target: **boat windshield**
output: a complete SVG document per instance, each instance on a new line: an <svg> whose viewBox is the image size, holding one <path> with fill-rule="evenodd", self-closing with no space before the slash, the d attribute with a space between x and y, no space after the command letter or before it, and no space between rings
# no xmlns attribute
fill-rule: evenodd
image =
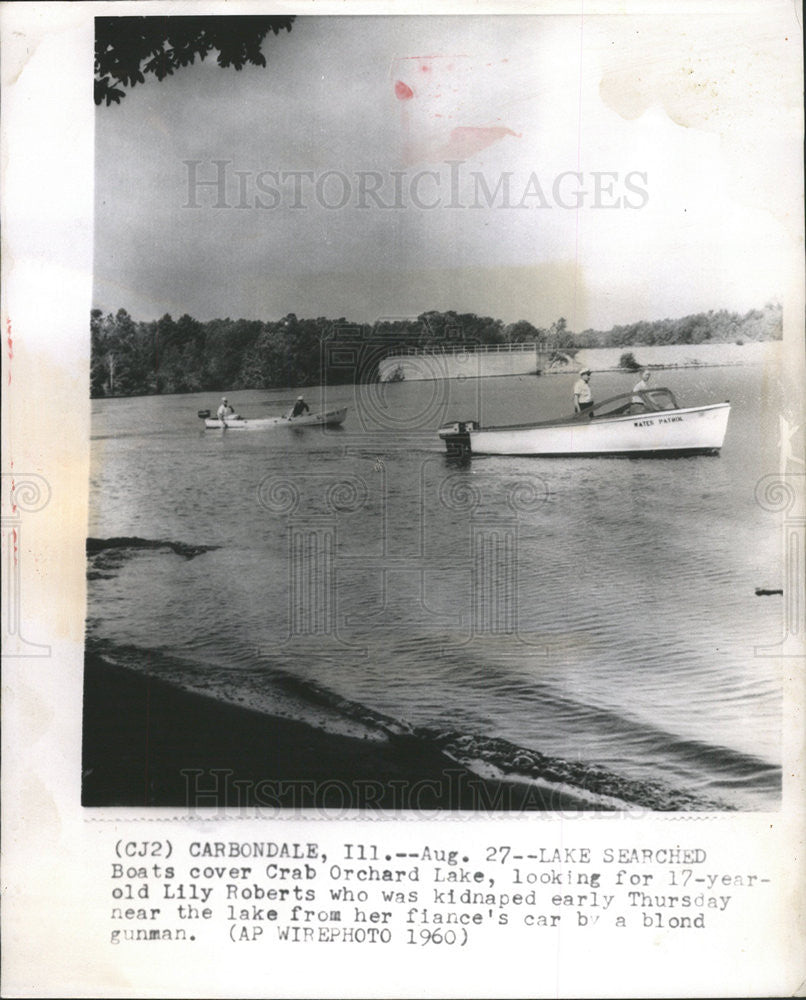
<svg viewBox="0 0 806 1000"><path fill-rule="evenodd" d="M622 394L603 401L592 408L587 414L591 419L678 409L678 404L672 392L667 387Z"/></svg>
<svg viewBox="0 0 806 1000"><path fill-rule="evenodd" d="M658 410L667 410L680 408L672 392L666 388L659 388L650 390L645 390L639 394L650 404L651 409Z"/></svg>

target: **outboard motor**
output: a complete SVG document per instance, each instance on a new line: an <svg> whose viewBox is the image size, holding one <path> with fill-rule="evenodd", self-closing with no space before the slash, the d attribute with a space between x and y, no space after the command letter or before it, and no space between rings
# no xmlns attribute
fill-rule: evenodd
<svg viewBox="0 0 806 1000"><path fill-rule="evenodd" d="M466 459L470 457L471 451L470 432L479 428L478 422L474 420L467 421L456 421L445 425L439 429L439 437L446 442L447 455L451 458Z"/></svg>
<svg viewBox="0 0 806 1000"><path fill-rule="evenodd" d="M205 419L210 418L212 412L208 409L207 409L197 411L197 416L201 419Z"/></svg>

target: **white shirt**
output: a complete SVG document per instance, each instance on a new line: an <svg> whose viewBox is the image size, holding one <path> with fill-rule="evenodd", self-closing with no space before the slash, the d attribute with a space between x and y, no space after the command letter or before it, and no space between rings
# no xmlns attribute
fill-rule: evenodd
<svg viewBox="0 0 806 1000"><path fill-rule="evenodd" d="M588 383L584 379L580 378L574 383L573 392L574 397L578 397L579 404L592 402L592 392Z"/></svg>

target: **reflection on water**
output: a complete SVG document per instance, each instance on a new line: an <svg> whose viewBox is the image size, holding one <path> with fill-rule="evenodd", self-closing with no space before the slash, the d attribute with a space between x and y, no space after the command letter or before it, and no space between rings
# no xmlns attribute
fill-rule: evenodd
<svg viewBox="0 0 806 1000"><path fill-rule="evenodd" d="M777 405L762 367L671 371L655 377L685 404L731 399L733 406L723 454L670 460L479 458L463 466L449 464L434 430L449 418L480 417L484 423L517 423L569 412L571 377L511 378L307 390L312 409L350 406L343 429L204 432L195 412L214 400L203 395L95 401L90 536L161 538L220 547L188 561L163 551L141 551L90 583L90 636L179 658L150 665L188 687L344 731L360 728L358 707L453 740L468 759L492 754L493 741L602 769L636 783L657 783L738 808L776 807L779 794L780 681L774 660L754 656L754 647L775 643L782 634L780 598L757 598L755 586L781 586L779 522L753 500L756 481L778 465L774 456ZM229 393L242 416L281 413L292 392ZM598 399L630 389L632 376L606 372L591 379ZM306 697L314 689L345 701Z"/></svg>

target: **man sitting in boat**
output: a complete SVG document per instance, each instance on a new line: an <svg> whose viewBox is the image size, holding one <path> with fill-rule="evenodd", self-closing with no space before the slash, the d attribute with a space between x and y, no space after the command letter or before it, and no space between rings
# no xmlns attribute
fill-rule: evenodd
<svg viewBox="0 0 806 1000"><path fill-rule="evenodd" d="M641 372L641 379L633 388L634 395L632 401L631 412L642 412L646 410L644 402L639 393L649 388L648 384L651 377L651 372L646 369Z"/></svg>
<svg viewBox="0 0 806 1000"><path fill-rule="evenodd" d="M217 411L217 418L223 423L227 417L233 416L235 412L233 407L228 404L227 397L222 397L221 403Z"/></svg>
<svg viewBox="0 0 806 1000"><path fill-rule="evenodd" d="M310 410L302 395L299 395L295 403L291 415L291 419L300 416L304 412L310 412Z"/></svg>
<svg viewBox="0 0 806 1000"><path fill-rule="evenodd" d="M593 398L589 383L591 372L590 368L585 368L580 371L580 377L575 383L573 389L574 412L578 414L583 413L588 410L593 406Z"/></svg>

